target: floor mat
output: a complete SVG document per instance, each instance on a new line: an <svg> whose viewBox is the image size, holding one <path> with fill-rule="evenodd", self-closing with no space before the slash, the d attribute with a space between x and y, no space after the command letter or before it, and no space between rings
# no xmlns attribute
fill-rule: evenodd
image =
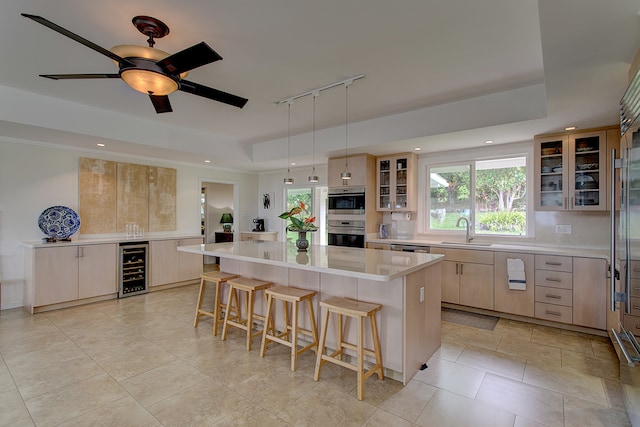
<svg viewBox="0 0 640 427"><path fill-rule="evenodd" d="M446 308L442 307L441 319L448 322L474 327L487 330L493 330L498 322L499 318L497 317L480 314L472 313L454 309Z"/></svg>

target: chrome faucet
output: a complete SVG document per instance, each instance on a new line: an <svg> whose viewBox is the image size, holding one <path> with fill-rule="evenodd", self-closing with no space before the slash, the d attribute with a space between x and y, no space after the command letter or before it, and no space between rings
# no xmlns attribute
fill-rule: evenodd
<svg viewBox="0 0 640 427"><path fill-rule="evenodd" d="M463 223L463 220L466 224L466 230L465 243L470 243L470 242L473 238L474 237L470 237L470 223L467 217L459 217L456 223L456 227L459 227L462 221Z"/></svg>

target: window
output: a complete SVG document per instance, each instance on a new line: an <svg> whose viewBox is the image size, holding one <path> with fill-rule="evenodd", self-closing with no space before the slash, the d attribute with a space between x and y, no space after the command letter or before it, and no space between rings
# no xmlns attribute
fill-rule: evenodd
<svg viewBox="0 0 640 427"><path fill-rule="evenodd" d="M285 188L285 198L287 203L286 210L291 210L294 206L298 206L301 201L307 206L307 210L313 214L311 215L316 217L315 223L319 228L316 232L308 233L306 238L313 244L327 245L327 229L326 225L327 205L327 199L328 187L305 187L303 188ZM295 242L298 238L298 233L285 230L286 239L290 240Z"/></svg>
<svg viewBox="0 0 640 427"><path fill-rule="evenodd" d="M426 196L429 215L426 224L427 231L437 232L462 231L466 226L465 222L458 219L462 217L467 218L471 225L471 231L476 235L502 235L523 236L527 235L527 178L526 155L492 159L427 166L428 187L429 191Z"/></svg>

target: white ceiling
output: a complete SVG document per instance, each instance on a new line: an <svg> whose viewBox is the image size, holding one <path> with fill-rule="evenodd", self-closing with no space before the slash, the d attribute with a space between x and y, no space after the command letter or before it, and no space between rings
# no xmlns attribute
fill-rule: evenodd
<svg viewBox="0 0 640 427"><path fill-rule="evenodd" d="M36 141L94 149L97 141L107 144L105 150L202 164L208 158L212 165L254 171L287 168L288 107L274 102L362 73L367 76L349 87L348 143L345 139L345 91L343 86L323 91L316 101L316 161L346 153L369 152L376 155L410 150L419 145L426 152L481 146L489 138L497 144L530 140L534 134L558 131L571 124L582 128L616 124L618 103L626 86L628 69L640 41L640 0L363 0L191 0L187 2L156 0L88 2L84 0L2 0L0 12L0 135L11 139ZM157 48L173 53L204 40L225 59L193 70L187 79L250 99L243 110L178 91L170 96L174 112L157 115L147 97L115 79L55 81L41 78L37 74L118 72L110 59L19 14L37 14L107 49L119 44L147 44L130 22L134 15L151 15L165 22L172 32L156 43ZM312 164L313 98L307 95L291 105L291 158L298 166Z"/></svg>

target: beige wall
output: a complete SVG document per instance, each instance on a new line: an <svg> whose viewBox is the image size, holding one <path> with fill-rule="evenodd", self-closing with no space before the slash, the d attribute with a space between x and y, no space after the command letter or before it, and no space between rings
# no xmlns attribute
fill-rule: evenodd
<svg viewBox="0 0 640 427"><path fill-rule="evenodd" d="M45 146L40 143L27 143L0 138L0 282L2 286L2 309L22 306L22 293L24 277L22 241L39 240L44 236L37 226L38 217L43 210L53 205L64 205L78 211L78 163L81 156L173 168L177 169L176 234L200 234L200 183L206 181L233 184L237 189L238 196L234 207L237 211L238 226L246 230L257 213L258 178L257 174L217 169L210 167L199 167L173 162L162 161L150 158L109 155L108 151L86 150L82 151L59 147ZM83 237L76 234L72 238Z"/></svg>

